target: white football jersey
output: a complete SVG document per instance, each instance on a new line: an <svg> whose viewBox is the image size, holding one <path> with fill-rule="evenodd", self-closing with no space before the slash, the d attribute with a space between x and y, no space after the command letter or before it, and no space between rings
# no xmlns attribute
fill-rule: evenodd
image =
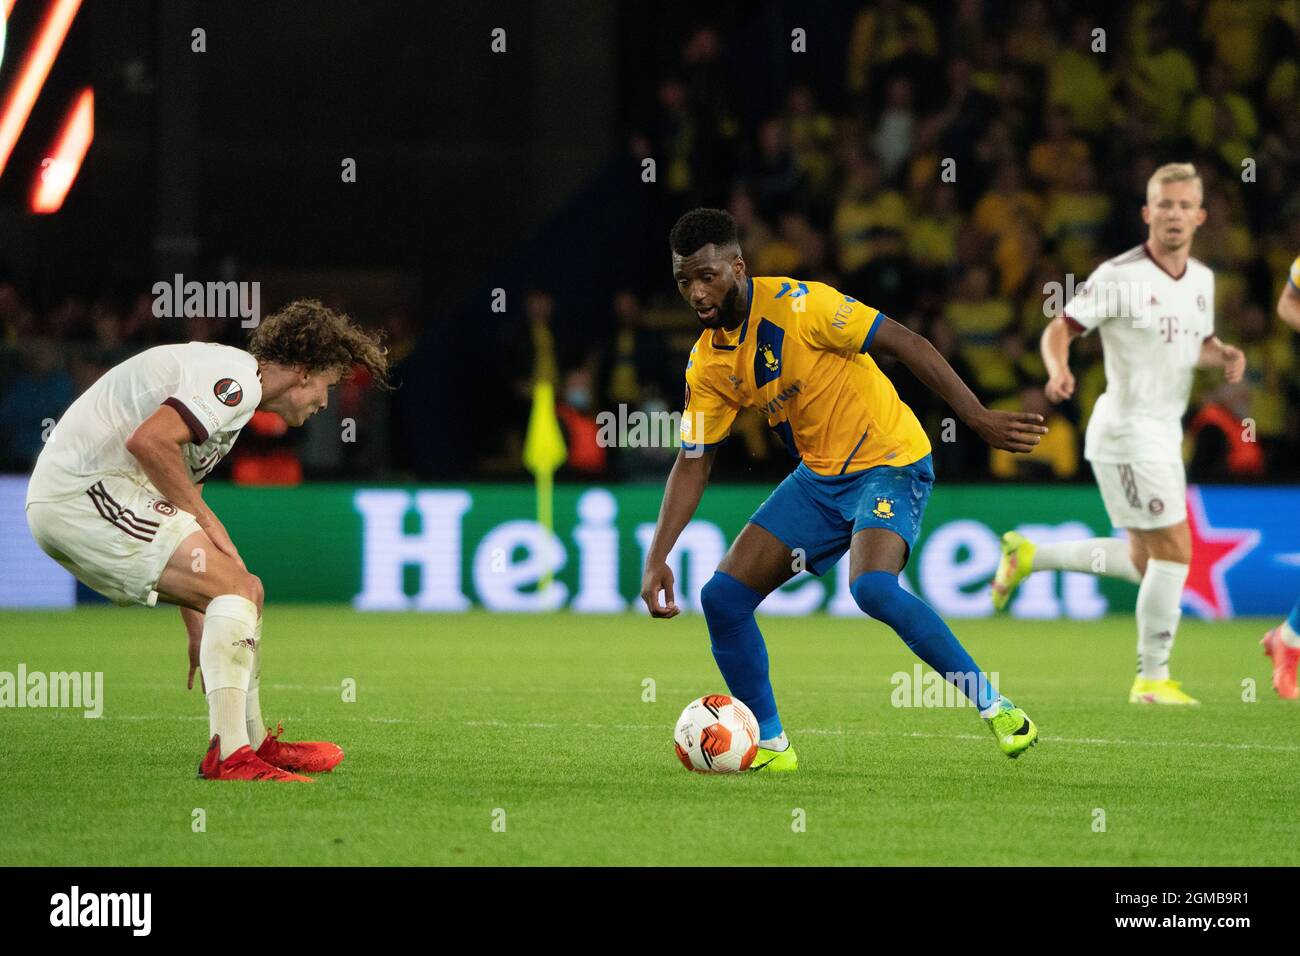
<svg viewBox="0 0 1300 956"><path fill-rule="evenodd" d="M1176 278L1164 270L1141 245L1100 265L1066 305L1063 315L1087 334L1100 329L1107 386L1094 408L1086 430L1085 457L1092 462L1123 464L1152 461L1182 464L1182 416L1186 413L1195 369L1203 342L1213 334L1214 278L1211 268L1191 257L1182 276Z"/></svg>
<svg viewBox="0 0 1300 956"><path fill-rule="evenodd" d="M198 485L230 449L261 401L262 391L256 358L243 350L216 344L193 342L151 348L110 369L74 401L55 426L38 458L29 484L27 502L56 501L80 495L105 476L122 475L142 484L150 483L136 459L127 451L126 442L137 428L164 404L176 409L191 430L191 441L181 448L191 481Z"/></svg>

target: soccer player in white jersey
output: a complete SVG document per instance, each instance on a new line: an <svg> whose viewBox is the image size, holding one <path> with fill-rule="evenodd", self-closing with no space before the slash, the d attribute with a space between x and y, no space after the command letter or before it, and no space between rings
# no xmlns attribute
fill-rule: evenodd
<svg viewBox="0 0 1300 956"><path fill-rule="evenodd" d="M1295 604L1287 619L1266 634L1261 642L1267 655L1273 660L1273 683L1276 691L1284 699L1300 699L1300 690L1297 686L1297 666L1300 662L1300 598ZM1295 331L1300 332L1300 255L1291 264L1289 276L1277 304L1277 311L1280 318Z"/></svg>
<svg viewBox="0 0 1300 956"><path fill-rule="evenodd" d="M1136 609L1138 636L1138 673L1128 698L1132 703L1197 704L1170 676L1169 661L1181 612L1181 597L1191 558L1191 537L1187 521L1181 419L1187 408L1195 368L1223 368L1227 382L1240 381L1246 367L1243 352L1220 341L1214 331L1214 278L1211 269L1190 256L1193 237L1205 218L1201 180L1191 164L1169 164L1157 169L1149 180L1142 215L1149 228L1146 242L1100 265L1042 334L1041 349L1049 376L1045 394L1055 403L1072 397L1076 385L1067 360L1071 340L1098 330L1103 344L1107 389L1097 400L1086 430L1085 449L1112 525L1128 531L1128 542L1113 537L1037 545L1014 531L1003 535L1002 555L991 592L995 608L1002 609L1021 580L1035 570L1065 570L1121 578L1139 585Z"/></svg>
<svg viewBox="0 0 1300 956"><path fill-rule="evenodd" d="M198 667L209 707L210 741L198 775L211 779L312 781L299 773L330 770L344 757L332 742L290 743L267 731L261 717L259 692L263 594L262 582L249 571L222 523L202 499L202 484L257 409L271 411L298 427L327 404L329 390L353 365L362 365L384 385L389 357L377 338L314 300L301 300L262 321L250 338L247 350L200 342L153 347L110 369L66 410L39 456L29 484L26 509L30 530L41 548L86 585L121 605L178 604L189 637L189 687Z"/></svg>

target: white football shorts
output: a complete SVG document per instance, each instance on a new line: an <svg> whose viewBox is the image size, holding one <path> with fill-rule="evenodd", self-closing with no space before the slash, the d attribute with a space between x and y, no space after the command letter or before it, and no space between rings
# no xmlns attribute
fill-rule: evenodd
<svg viewBox="0 0 1300 956"><path fill-rule="evenodd" d="M1156 462L1136 462L1129 464L1091 462L1092 467L1109 518L1114 528L1149 530L1168 527L1186 519L1186 476L1182 463Z"/></svg>
<svg viewBox="0 0 1300 956"><path fill-rule="evenodd" d="M157 583L173 553L185 538L200 529L194 516L166 500L156 489L121 476L105 476L77 498L29 503L26 511L29 527L38 545L84 584L121 606L136 604L152 606L157 602Z"/></svg>

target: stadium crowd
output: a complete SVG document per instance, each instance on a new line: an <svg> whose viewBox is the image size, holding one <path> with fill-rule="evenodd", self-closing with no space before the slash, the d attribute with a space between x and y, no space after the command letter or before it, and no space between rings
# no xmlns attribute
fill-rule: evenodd
<svg viewBox="0 0 1300 956"><path fill-rule="evenodd" d="M1216 271L1216 328L1249 357L1245 383L1229 387L1208 373L1199 378L1187 424L1192 481L1293 480L1300 476L1300 341L1276 319L1273 308L1300 240L1300 4L1291 0L1139 0L1099 23L1075 5L1039 0L937 4L876 0L855 10L843 43L840 75L793 69L758 116L742 85L740 27L700 26L686 31L666 70L633 78L623 111L630 155L655 160L654 225L642 280L614 294L605 321L568 322L548 289L529 290L517 329L509 421L483 424L501 438L473 467L479 476L518 478L532 381L553 381L571 456L562 476L603 480L662 476L672 448L608 449L597 438L601 410L668 412L680 408L685 357L699 329L668 280L666 235L678 214L697 205L726 207L736 219L750 273L820 280L873 305L929 338L988 405L1040 410L1052 432L1032 456L991 453L928 392L900 367L887 370L930 434L944 479L1085 480L1081 447L1087 412L1105 385L1098 338L1090 335L1074 346L1077 396L1059 408L1047 403L1037 337L1070 293L1100 262L1141 242L1146 177L1165 161L1194 161L1204 180L1207 217L1192 252ZM68 400L113 357L157 340L144 298L124 313L100 302L69 301L37 322L13 286L0 284L0 443L6 468L24 467L42 440L29 410ZM717 475L740 479L779 476L791 464L757 412L744 412L719 458ZM373 447L339 450L335 422L307 435L297 453L308 475L365 474L395 461L382 436ZM411 347L411 318L390 317L402 349ZM194 329L193 336L232 335L237 328Z"/></svg>
<svg viewBox="0 0 1300 956"><path fill-rule="evenodd" d="M1227 0L1134 3L1120 26L1098 34L1096 20L1042 0L1005 4L958 1L937 14L935 5L886 0L861 7L846 38L844 76L835 84L794 76L776 110L748 125L742 118L746 104L727 52L742 40L708 25L690 32L672 70L646 81L647 121L631 135L634 154L656 159L663 190L655 236L664 236L679 213L697 205L724 206L736 217L750 274L791 276L828 282L928 336L988 405L1031 408L1048 416L1052 432L1036 453L1025 458L990 452L958 425L943 441L948 410L901 368L888 371L927 428L945 478L1080 478L1086 412L1105 386L1099 340L1090 335L1075 346L1077 398L1059 409L1046 402L1037 336L1097 264L1145 239L1140 213L1149 174L1164 161L1193 160L1204 178L1207 216L1193 253L1216 271L1216 318L1222 337L1246 350L1250 366L1245 384L1228 388L1207 373L1199 379L1188 419L1188 453L1193 480L1281 480L1298 476L1300 374L1295 337L1272 311L1300 242L1299 6ZM609 382L594 405L609 409L634 392L629 365L640 370L648 408L679 392L683 357L697 331L656 260L644 288L619 294L615 344L567 372L569 382ZM757 413L743 413L718 464L735 476L789 464ZM657 340L673 328L670 364L633 346L635 331ZM1257 446L1235 454L1248 418Z"/></svg>

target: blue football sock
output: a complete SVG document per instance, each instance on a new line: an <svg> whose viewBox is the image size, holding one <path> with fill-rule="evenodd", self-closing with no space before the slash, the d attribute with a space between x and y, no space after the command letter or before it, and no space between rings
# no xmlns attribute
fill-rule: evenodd
<svg viewBox="0 0 1300 956"><path fill-rule="evenodd" d="M1300 599L1297 600L1289 616L1287 622L1293 632L1300 634Z"/></svg>
<svg viewBox="0 0 1300 956"><path fill-rule="evenodd" d="M998 699L999 695L944 621L925 603L899 586L897 576L884 571L870 571L860 574L851 584L850 590L858 606L870 616L887 624L897 632L914 654L966 694L982 712L987 711Z"/></svg>
<svg viewBox="0 0 1300 956"><path fill-rule="evenodd" d="M717 571L701 590L701 602L711 639L713 656L732 695L748 706L759 722L761 740L775 738L783 732L769 678L768 654L753 612L764 596L725 573Z"/></svg>

